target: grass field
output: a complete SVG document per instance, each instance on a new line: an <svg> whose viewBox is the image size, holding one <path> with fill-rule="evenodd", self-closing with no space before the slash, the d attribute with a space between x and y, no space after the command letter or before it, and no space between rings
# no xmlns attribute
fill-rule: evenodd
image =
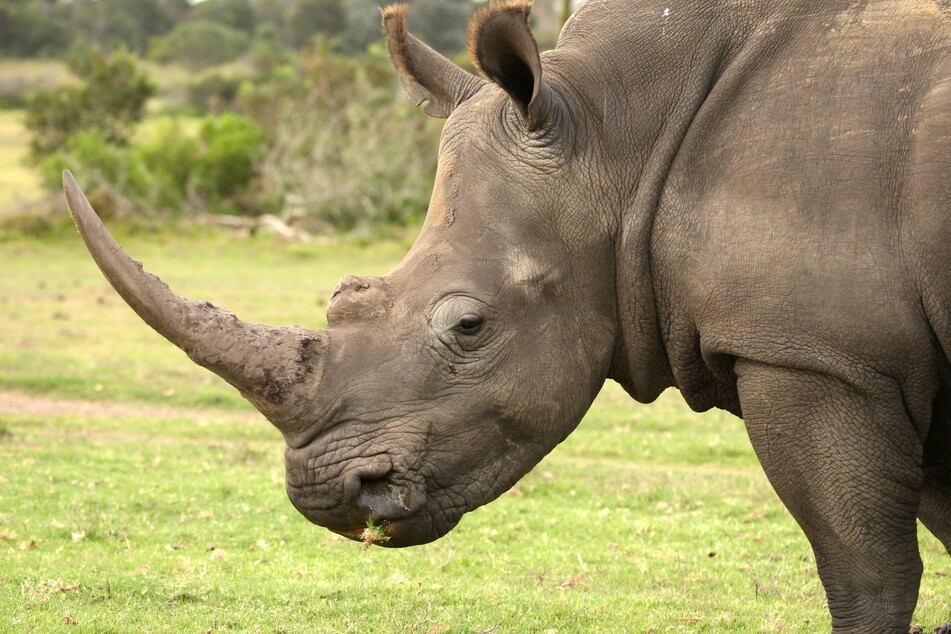
<svg viewBox="0 0 951 634"><path fill-rule="evenodd" d="M285 498L281 437L230 389L147 328L112 292L76 239L56 242L0 241L0 403L0 631L45 632L720 632L821 632L830 626L813 558L805 539L767 485L738 420L724 413L692 414L672 392L650 407L635 404L609 383L580 428L507 495L465 517L457 530L434 544L406 550L364 549L304 521ZM320 327L332 286L343 273L381 273L401 255L407 244L281 247L265 237L236 241L216 233L119 236L132 253L186 297L209 299L249 320ZM928 626L951 619L951 557L923 530L921 540L926 571L915 622Z"/></svg>

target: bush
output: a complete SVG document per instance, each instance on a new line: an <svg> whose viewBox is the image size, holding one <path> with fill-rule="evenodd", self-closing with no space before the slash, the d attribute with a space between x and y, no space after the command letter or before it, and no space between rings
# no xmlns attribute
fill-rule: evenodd
<svg viewBox="0 0 951 634"><path fill-rule="evenodd" d="M146 200L151 189L151 177L142 161L132 149L114 144L99 130L91 129L74 134L60 149L45 156L39 163L41 178L48 189L55 191L62 188L62 170L70 169L81 175L84 185L100 215L106 218L128 216L133 210L134 204Z"/></svg>
<svg viewBox="0 0 951 634"><path fill-rule="evenodd" d="M200 150L191 175L196 192L217 207L220 203L239 204L236 199L255 177L264 139L263 130L247 119L231 113L216 119L206 119L199 132Z"/></svg>
<svg viewBox="0 0 951 634"><path fill-rule="evenodd" d="M149 199L141 202L149 205L150 209L168 214L176 214L187 213L199 205L192 192L191 187L195 163L199 155L200 149L199 143L194 134L189 134L178 119L166 119L157 123L149 136L140 142L137 148L138 156L151 176L152 184Z"/></svg>
<svg viewBox="0 0 951 634"><path fill-rule="evenodd" d="M75 169L106 215L124 215L132 210L149 215L198 211L207 209L250 212L261 211L254 196L246 191L258 172L264 137L261 127L246 118L233 114L203 120L197 134L189 134L175 121L159 124L150 138L136 142L133 133L154 87L139 71L135 59L124 53L103 54L94 51L70 64L84 83L38 94L31 100L26 123L32 134L33 162L39 167L44 184L53 192L60 188L62 169Z"/></svg>
<svg viewBox="0 0 951 634"><path fill-rule="evenodd" d="M374 44L358 60L334 53L330 39L318 37L311 49L289 59L279 51L269 58L270 72L255 79L210 72L194 85L195 99L227 101L237 89L236 108L243 112L204 118L195 128L171 120L151 127L148 137L133 134L152 84L142 82L132 59L122 53L78 66L84 84L38 96L30 115L35 157L51 190L59 189L61 169L73 169L105 213L161 215L218 212L247 214L278 213L287 221L303 218L309 228L347 230L389 223L404 224L419 219L426 210L435 169L440 122L421 116L397 91L397 81L383 46Z"/></svg>
<svg viewBox="0 0 951 634"><path fill-rule="evenodd" d="M357 61L334 54L328 41L319 39L295 67L284 67L273 73L270 81L244 90L241 101L245 111L267 132L267 142L260 169L260 196L274 204L286 218L304 216L317 226L331 225L343 231L383 223L403 224L421 216L426 210L435 168L440 122L421 116L395 89L397 82L382 46L371 47L366 55Z"/></svg>
<svg viewBox="0 0 951 634"><path fill-rule="evenodd" d="M44 184L52 190L60 189L62 169L70 169L80 176L98 211L104 216L125 217L134 214L145 217L191 214L208 211L234 213L262 213L266 211L248 191L255 179L263 141L263 132L254 123L237 115L226 115L220 118L205 118L197 133L188 134L177 120L167 120L157 125L149 138L129 147L117 146L96 130L85 131L72 136L65 147L45 157L39 165Z"/></svg>

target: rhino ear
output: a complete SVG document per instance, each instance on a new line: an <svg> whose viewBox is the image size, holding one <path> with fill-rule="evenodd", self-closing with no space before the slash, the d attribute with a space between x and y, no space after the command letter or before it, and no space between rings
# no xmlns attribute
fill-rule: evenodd
<svg viewBox="0 0 951 634"><path fill-rule="evenodd" d="M531 2L515 1L478 11L469 24L469 50L474 62L488 78L505 90L512 100L526 125L531 129L539 124L549 99L549 90L542 80L542 67L537 45L529 25Z"/></svg>
<svg viewBox="0 0 951 634"><path fill-rule="evenodd" d="M484 80L469 73L408 33L405 22L407 5L397 4L382 9L382 23L390 56L399 76L401 84L409 100L417 106L424 104L423 109L426 114L439 118L447 118L457 106L467 100L485 84Z"/></svg>

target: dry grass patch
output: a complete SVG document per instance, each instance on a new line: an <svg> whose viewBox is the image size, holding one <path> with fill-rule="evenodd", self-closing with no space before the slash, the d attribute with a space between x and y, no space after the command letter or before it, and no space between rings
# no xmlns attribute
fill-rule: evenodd
<svg viewBox="0 0 951 634"><path fill-rule="evenodd" d="M19 110L0 111L0 216L9 215L28 202L39 198L42 194L39 178L35 171L25 164L29 142L29 134L23 123L23 112Z"/></svg>

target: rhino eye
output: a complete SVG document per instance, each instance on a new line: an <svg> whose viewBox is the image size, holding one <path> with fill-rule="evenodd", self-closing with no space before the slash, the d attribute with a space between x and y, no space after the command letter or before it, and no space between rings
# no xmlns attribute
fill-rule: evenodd
<svg viewBox="0 0 951 634"><path fill-rule="evenodd" d="M463 335L472 335L476 334L481 330L482 324L482 318L476 315L469 314L462 317L455 328L456 332Z"/></svg>

